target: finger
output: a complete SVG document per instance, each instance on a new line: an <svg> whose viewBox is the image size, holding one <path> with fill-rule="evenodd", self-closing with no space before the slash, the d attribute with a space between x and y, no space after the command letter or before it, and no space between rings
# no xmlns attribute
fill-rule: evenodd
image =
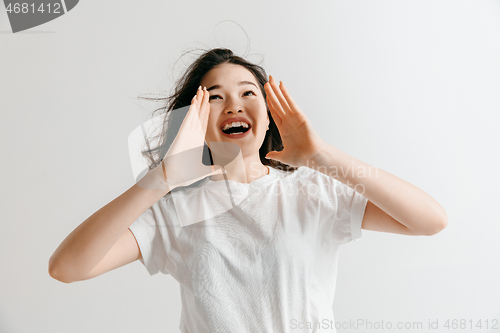
<svg viewBox="0 0 500 333"><path fill-rule="evenodd" d="M268 100L268 104L271 104L274 108L276 114L282 119L287 115L281 106L279 101L274 93L272 88L269 82L264 85L266 93Z"/></svg>
<svg viewBox="0 0 500 333"><path fill-rule="evenodd" d="M196 94L191 102L191 106L186 115L187 121L186 119L187 124L186 124L190 129L195 128L196 125L199 120L199 112L201 101L201 97L203 92L200 87L202 86L200 86L197 91Z"/></svg>
<svg viewBox="0 0 500 333"><path fill-rule="evenodd" d="M196 94L195 104L197 108L197 110L200 110L200 107L203 96L203 89L202 91L201 86L199 86L199 87Z"/></svg>
<svg viewBox="0 0 500 333"><path fill-rule="evenodd" d="M206 90L206 86L202 89L204 90L204 94L202 100L202 102L199 113L200 121L202 128L203 134L205 137L206 133L210 112L210 106L209 99L210 95L208 91Z"/></svg>
<svg viewBox="0 0 500 333"><path fill-rule="evenodd" d="M268 96L266 96L267 103L269 107L270 112L273 119L278 127L278 130L281 124L282 120L280 116L277 114L275 109L270 100Z"/></svg>
<svg viewBox="0 0 500 333"><path fill-rule="evenodd" d="M301 113L301 110L297 103L295 102L286 88L283 82L280 81L280 88L283 94L283 95L287 101L288 104L292 110L292 112L296 112Z"/></svg>
<svg viewBox="0 0 500 333"><path fill-rule="evenodd" d="M293 113L293 111L290 107L282 93L275 79L270 75L269 74L270 79L269 80L270 85L275 95L279 101L285 113Z"/></svg>

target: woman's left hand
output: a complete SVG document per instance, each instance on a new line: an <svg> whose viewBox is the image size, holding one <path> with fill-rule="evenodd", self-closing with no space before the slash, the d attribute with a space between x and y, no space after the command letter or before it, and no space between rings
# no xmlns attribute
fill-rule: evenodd
<svg viewBox="0 0 500 333"><path fill-rule="evenodd" d="M309 166L309 160L315 155L321 152L326 144L319 136L312 126L309 120L292 98L282 82L279 86L270 74L269 82L265 84L266 98L272 117L278 128L284 147L282 151L273 151L268 153L265 157L293 166Z"/></svg>

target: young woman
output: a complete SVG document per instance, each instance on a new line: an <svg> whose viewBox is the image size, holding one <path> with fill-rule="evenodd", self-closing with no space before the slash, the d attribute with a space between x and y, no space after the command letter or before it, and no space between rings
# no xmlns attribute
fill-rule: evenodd
<svg viewBox="0 0 500 333"><path fill-rule="evenodd" d="M61 243L50 259L49 272L52 277L66 283L89 279L137 260L143 264L151 275L159 273L170 274L180 283L182 304L181 332L335 332L332 310L339 246L361 237L361 229L410 235L434 235L446 227L447 219L444 209L428 194L398 177L360 161L322 140L283 84L279 84L260 67L236 56L229 49L214 49L205 53L187 69L169 103L169 113L187 105L189 109L174 138L167 129L157 147L146 152L157 151L157 157L151 160L150 174L160 175L166 186L162 188L142 180L88 218ZM204 140L210 149L214 167L203 166L201 154L185 157L184 152L202 145ZM224 155L219 143L231 143L240 148L236 159L223 164L224 169L215 167ZM220 207L228 192L239 198L236 205L213 216L203 215L209 208ZM195 221L200 214L206 218Z"/></svg>

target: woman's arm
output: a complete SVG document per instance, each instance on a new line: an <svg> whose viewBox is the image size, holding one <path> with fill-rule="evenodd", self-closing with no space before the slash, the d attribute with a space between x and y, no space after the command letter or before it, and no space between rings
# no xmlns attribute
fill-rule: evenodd
<svg viewBox="0 0 500 333"><path fill-rule="evenodd" d="M368 201L362 223L364 229L415 235L432 235L447 227L447 216L443 207L424 191L409 183L385 171L367 164L354 158L323 141L313 128L309 120L288 92L283 83L278 86L277 82L270 76L270 81L265 84L267 102L273 118L281 135L284 147L282 151L269 152L266 157L294 166L307 166L334 178L361 193Z"/></svg>
<svg viewBox="0 0 500 333"><path fill-rule="evenodd" d="M101 261L134 221L145 211L166 194L166 190L145 189L134 184L131 188L93 214L68 235L55 251L49 261L49 274L56 279L67 283L86 279L92 271Z"/></svg>
<svg viewBox="0 0 500 333"><path fill-rule="evenodd" d="M334 178L355 190L369 200L365 212L362 224L362 229L411 235L433 235L444 229L447 224L447 216L443 207L428 194L419 188L383 170L365 163L345 153L333 146L325 143L320 151L310 159L307 166Z"/></svg>
<svg viewBox="0 0 500 333"><path fill-rule="evenodd" d="M59 246L49 260L49 275L63 282L69 282L87 279L125 264L138 257L132 233L127 231L137 218L156 202L177 186L186 186L209 175L221 174L223 169L219 167L202 165L201 157L210 109L209 100L210 95L206 88L202 90L201 85L193 99L174 141L160 164L150 171L127 191L96 212L76 228Z"/></svg>

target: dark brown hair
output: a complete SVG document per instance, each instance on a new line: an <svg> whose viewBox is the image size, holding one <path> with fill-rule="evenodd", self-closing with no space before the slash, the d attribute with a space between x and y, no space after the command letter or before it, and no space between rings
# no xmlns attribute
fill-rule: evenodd
<svg viewBox="0 0 500 333"><path fill-rule="evenodd" d="M258 82L265 101L270 123L263 142L259 150L260 159L263 164L280 170L293 172L298 168L290 166L274 160L266 159L266 154L271 151L280 151L284 148L281 137L277 127L271 115L266 99L266 93L264 87L268 77L264 69L260 66L247 61L241 57L234 55L230 49L224 48L216 48L205 52L187 68L183 75L176 81L174 93L166 98L141 98L144 99L157 100L162 99L166 100L166 106L154 111L153 114L159 110L165 110L163 123L163 127L159 135L158 145L153 148L149 147L149 142L146 142L149 148L140 152L149 160L149 170L153 169L159 164L178 133L179 128L173 128L172 124L179 124L175 127L180 127L180 121L172 122L170 117L171 111L182 107L189 106L193 97L196 93L199 86L204 75L212 69L222 64L227 63L239 65L244 67L252 73ZM203 163L208 165L212 164L209 148L205 145L203 159Z"/></svg>

